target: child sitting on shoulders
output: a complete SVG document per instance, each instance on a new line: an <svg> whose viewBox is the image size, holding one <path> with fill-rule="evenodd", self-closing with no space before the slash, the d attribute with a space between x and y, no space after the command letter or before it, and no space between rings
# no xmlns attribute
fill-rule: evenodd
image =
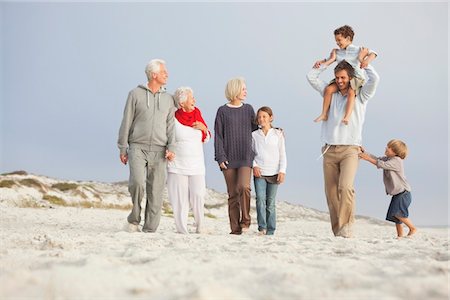
<svg viewBox="0 0 450 300"><path fill-rule="evenodd" d="M339 49L334 49L331 51L330 58L318 61L314 64L313 68L318 68L323 64L327 66L336 61L338 63L345 60L351 64L355 70L355 77L350 79L350 88L348 92L346 108L344 117L342 121L345 125L348 125L354 105L355 98L359 90L365 83L365 77L362 69L366 68L372 60L373 61L377 56L377 53L366 48L356 46L352 44L354 33L353 29L350 26L346 25L339 28L334 31L335 39ZM322 113L314 120L315 122L326 121L328 117L329 108L331 103L332 94L338 91L337 83L333 79L327 87L324 92Z"/></svg>

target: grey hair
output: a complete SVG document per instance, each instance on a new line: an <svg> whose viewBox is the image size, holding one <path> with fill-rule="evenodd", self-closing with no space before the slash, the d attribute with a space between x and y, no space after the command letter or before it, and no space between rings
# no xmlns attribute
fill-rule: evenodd
<svg viewBox="0 0 450 300"><path fill-rule="evenodd" d="M152 77L151 74L154 73L158 73L160 70L160 66L166 64L164 60L160 59L152 59L147 65L145 69L145 72L147 76L147 77L149 81Z"/></svg>
<svg viewBox="0 0 450 300"><path fill-rule="evenodd" d="M174 94L174 97L178 107L180 107L180 104L186 101L189 93L193 95L193 91L192 88L185 86L177 88Z"/></svg>

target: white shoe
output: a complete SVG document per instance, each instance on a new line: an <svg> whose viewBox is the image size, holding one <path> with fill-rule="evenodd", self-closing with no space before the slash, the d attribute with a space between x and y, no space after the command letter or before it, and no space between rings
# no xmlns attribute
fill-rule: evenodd
<svg viewBox="0 0 450 300"><path fill-rule="evenodd" d="M135 224L132 224L127 222L124 226L124 231L131 233L136 232L140 232L139 226Z"/></svg>

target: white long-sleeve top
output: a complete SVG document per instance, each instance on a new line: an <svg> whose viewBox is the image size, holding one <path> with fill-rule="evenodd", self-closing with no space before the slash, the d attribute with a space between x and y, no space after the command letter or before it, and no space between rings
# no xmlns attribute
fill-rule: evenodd
<svg viewBox="0 0 450 300"><path fill-rule="evenodd" d="M204 142L202 142L202 133L200 130L181 124L175 117L175 144L174 148L175 158L173 161L169 161L168 164L167 169L169 173L173 173L185 175L205 175L205 170L203 143L209 142L210 136L209 132Z"/></svg>
<svg viewBox="0 0 450 300"><path fill-rule="evenodd" d="M347 104L347 96L342 95L339 91L333 94L328 115L328 120L322 122L321 137L322 142L331 145L353 145L362 146L362 130L365 118L366 108L369 99L373 97L379 82L379 76L373 67L370 64L365 70L368 79L366 83L360 90L356 97L353 112L350 117L348 125L342 123ZM321 67L312 69L307 75L307 79L311 86L319 92L323 96L325 88L329 83L319 78L320 74L327 69L326 65Z"/></svg>
<svg viewBox="0 0 450 300"><path fill-rule="evenodd" d="M364 70L360 68L360 62L358 58L361 48L361 47L350 44L344 49L337 49L336 54L336 63L343 61L341 60L345 60L350 63L355 70L355 76L362 79L366 80L365 73L364 75ZM375 51L371 50L370 49L368 54L373 53L378 56L378 55Z"/></svg>
<svg viewBox="0 0 450 300"><path fill-rule="evenodd" d="M278 129L270 128L266 136L261 128L253 132L252 133L252 145L255 156L253 163L253 167L259 167L263 176L270 176L275 175L281 172L286 174L287 163L284 133Z"/></svg>

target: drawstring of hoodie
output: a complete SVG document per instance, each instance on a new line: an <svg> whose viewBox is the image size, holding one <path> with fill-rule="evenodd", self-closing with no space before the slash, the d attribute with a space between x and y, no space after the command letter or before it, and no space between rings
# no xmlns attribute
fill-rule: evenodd
<svg viewBox="0 0 450 300"><path fill-rule="evenodd" d="M157 107L159 111L160 109L160 96L161 94L159 90L157 93Z"/></svg>
<svg viewBox="0 0 450 300"><path fill-rule="evenodd" d="M157 94L157 107L159 111L160 109L160 99L161 91L158 91ZM150 90L146 89L147 101L147 106L149 109L150 105L150 98L149 91Z"/></svg>

